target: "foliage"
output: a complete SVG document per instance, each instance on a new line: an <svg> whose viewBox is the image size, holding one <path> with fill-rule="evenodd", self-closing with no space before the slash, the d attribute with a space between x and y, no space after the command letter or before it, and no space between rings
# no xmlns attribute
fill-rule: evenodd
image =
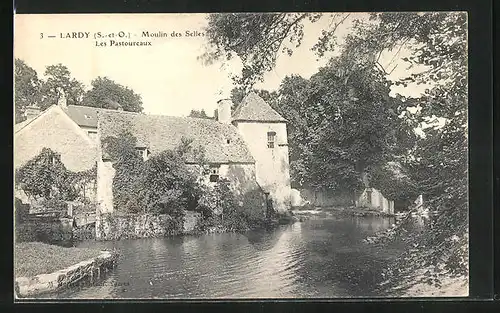
<svg viewBox="0 0 500 313"><path fill-rule="evenodd" d="M230 230L244 230L263 223L264 218L263 211L258 209L258 197L263 195L250 192L238 197L227 179L221 179L214 185L208 184L204 181L203 176L208 168L202 147L192 147L192 140L183 138L178 146L172 150L167 150L152 156L148 160L144 161L135 150L137 140L133 135L126 131L115 137L108 137L103 139L105 150L109 155L115 169L115 175L113 181L113 193L114 205L118 211L129 213L142 213L165 214L171 215L179 226L184 216L185 209L195 210L203 214L202 228L217 226ZM185 158L187 154L194 154L199 164L189 166L185 164Z"/></svg>
<svg viewBox="0 0 500 313"><path fill-rule="evenodd" d="M46 79L39 79L35 70L27 65L22 59L15 59L15 92L16 124L24 120L24 114L26 106L37 106L43 110L58 103L60 97L65 96L68 105L79 105L111 109L122 109L126 111L137 112L142 112L142 98L131 89L125 86L119 84L106 77L98 77L91 82L91 89L87 91L82 83L71 76L70 70L63 64L59 64L47 66L44 75Z"/></svg>
<svg viewBox="0 0 500 313"><path fill-rule="evenodd" d="M103 139L105 150L109 154L116 172L113 181L114 206L121 211L135 213L141 212L156 213L166 213L176 216L182 216L182 208L191 208L196 201L198 189L196 173L184 163L184 155L194 150L200 155L202 150L191 147L191 140L184 139L178 147L172 151L167 150L153 156L146 161L136 152L136 138L128 132L124 132L117 137L108 137ZM202 159L203 155L198 157Z"/></svg>
<svg viewBox="0 0 500 313"><path fill-rule="evenodd" d="M209 117L206 113L204 109L201 109L200 111L192 109L189 114L188 117L199 118L212 119L212 117Z"/></svg>
<svg viewBox="0 0 500 313"><path fill-rule="evenodd" d="M398 203L400 207L409 208L418 196L418 187L410 176L407 170L398 163L390 162L383 166L375 168L370 172L370 179L372 184L377 187L385 197Z"/></svg>
<svg viewBox="0 0 500 313"><path fill-rule="evenodd" d="M15 101L15 122L18 123L25 119L24 115L26 107L38 104L41 96L40 89L41 82L35 70L29 66L21 59L15 59L15 76L14 80L15 96L14 103Z"/></svg>
<svg viewBox="0 0 500 313"><path fill-rule="evenodd" d="M27 195L35 198L56 199L68 201L72 201L82 197L82 192L88 183L96 180L96 167L89 170L80 172L74 172L67 170L62 162L59 154L48 148L43 148L41 153L16 170L15 180L18 187L24 191Z"/></svg>
<svg viewBox="0 0 500 313"><path fill-rule="evenodd" d="M201 57L203 61L210 63L218 59L228 60L237 55L243 62L243 68L241 77L236 78L237 83L248 87L261 78L263 73L272 69L280 52L285 52L291 55L293 51L291 47L300 45L303 35L303 21L307 18L312 21L316 21L320 15L312 13L233 13L223 14L211 14L208 19L208 26L206 30L206 37L212 49L205 52ZM284 45L285 38L289 39L289 45Z"/></svg>
<svg viewBox="0 0 500 313"><path fill-rule="evenodd" d="M66 97L67 105L79 105L85 92L84 89L84 85L71 76L69 69L64 65L59 63L59 64L47 66L44 75L48 78L41 84L41 90L42 98L40 104L41 109L43 110L57 103L62 96ZM64 92L64 95L60 92Z"/></svg>
<svg viewBox="0 0 500 313"><path fill-rule="evenodd" d="M213 50L204 55L212 60L239 56L243 63L242 74L234 80L246 91L261 79L264 73L275 67L277 55L291 52L288 43L301 44L303 26L306 21L315 22L322 18L331 17L330 29L324 30L312 48L319 57L325 57L340 46L337 56L309 80L294 76L285 79L280 87L275 108L288 120L292 178L316 187L337 188L342 186L350 188L356 187L360 173L372 174L372 182L389 191L388 173L384 173L384 165L390 161L399 162L407 171L408 180L398 197L406 197L413 193L423 194L427 207L440 213L431 232L423 234L404 234L414 248L390 266L414 272L430 266L435 274L442 261L455 272L465 273L467 268L462 247L467 233L467 14L462 12L444 12L396 13L371 13L368 18L350 19L350 30L342 45L337 44L336 30L339 25L346 22L350 14L246 14L214 15L210 17L207 31L209 44ZM423 84L430 86L420 98L408 99L400 96L389 97L390 88L398 86L408 87ZM398 79L388 79L395 66L408 65L407 75ZM389 64L381 65L381 54L393 53ZM423 138L416 138L411 130L418 127L424 132ZM445 122L443 127L433 127L432 121L438 118ZM407 57L401 57L401 51L406 51Z"/></svg>
<svg viewBox="0 0 500 313"><path fill-rule="evenodd" d="M183 216L179 217L163 214L146 213L144 214L132 214L113 212L113 213L100 214L100 222L96 231L98 237L104 240L113 240L128 239L145 238L162 237L166 236L177 235L181 233L183 229Z"/></svg>
<svg viewBox="0 0 500 313"><path fill-rule="evenodd" d="M24 204L19 198L15 198L15 225L18 225L23 222L24 218L29 214L30 206L29 204Z"/></svg>
<svg viewBox="0 0 500 313"><path fill-rule="evenodd" d="M43 199L37 204L46 210L50 210L51 211L53 210L58 211L62 213L66 213L67 211L68 206L67 202L64 201L56 198L51 198L53 199Z"/></svg>
<svg viewBox="0 0 500 313"><path fill-rule="evenodd" d="M308 80L298 76L289 76L284 79L277 93L268 93L268 103L288 121L287 127L289 146L291 176L295 185L306 186L316 189L345 190L362 189L362 175L393 160L411 146L411 139L414 135L409 124L401 123L398 114L401 109L401 103L398 99L389 97L388 82L374 69L361 69L346 76L345 73L350 67L347 61L337 57Z"/></svg>
<svg viewBox="0 0 500 313"><path fill-rule="evenodd" d="M82 103L87 106L111 109L117 109L121 108L125 111L138 112L142 112L143 109L141 96L128 87L121 85L106 77L98 77L91 82L92 88L84 95Z"/></svg>
<svg viewBox="0 0 500 313"><path fill-rule="evenodd" d="M205 222L204 227L211 226L220 226L227 230L234 231L241 231L257 227L264 223L265 217L262 210L261 211L252 197L262 197L262 194L254 195L250 192L241 196L237 196L231 185L229 180L222 178L213 186L203 186L203 191L198 202L197 210L202 213Z"/></svg>

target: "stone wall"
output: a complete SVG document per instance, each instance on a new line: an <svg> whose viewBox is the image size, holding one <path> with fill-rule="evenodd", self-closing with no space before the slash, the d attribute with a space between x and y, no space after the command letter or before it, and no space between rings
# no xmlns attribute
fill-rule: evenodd
<svg viewBox="0 0 500 313"><path fill-rule="evenodd" d="M107 213L97 216L96 221L96 239L101 240L113 240L139 238L146 238L163 237L193 232L200 218L200 214L187 211L183 219L177 219L165 214L126 214L122 215Z"/></svg>
<svg viewBox="0 0 500 313"><path fill-rule="evenodd" d="M20 223L16 223L15 226L16 242L31 242L35 241L53 244L62 243L60 244L69 243L73 240L73 218L62 218L46 216L36 217L38 216L28 216Z"/></svg>
<svg viewBox="0 0 500 313"><path fill-rule="evenodd" d="M382 193L378 190L374 188L367 188L356 198L356 207L367 207L377 209L385 213L390 214L394 214L394 201L388 199L384 197Z"/></svg>
<svg viewBox="0 0 500 313"><path fill-rule="evenodd" d="M354 193L344 192L337 192L326 190L321 191L317 191L306 189L292 189L292 206L300 206L309 205L319 207L346 207L354 205L353 200Z"/></svg>
<svg viewBox="0 0 500 313"><path fill-rule="evenodd" d="M103 274L116 265L116 261L118 257L118 253L107 251L102 251L100 255L96 258L84 261L81 262L69 267L55 272L54 273L42 274L31 277L18 277L15 281L15 294L16 298L24 298L52 292L62 289L69 285L73 285L85 279L89 279L99 278L100 275Z"/></svg>

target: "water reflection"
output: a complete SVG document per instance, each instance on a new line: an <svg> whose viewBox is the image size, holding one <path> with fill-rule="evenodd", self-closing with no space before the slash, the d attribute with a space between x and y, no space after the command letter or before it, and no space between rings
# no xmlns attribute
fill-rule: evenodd
<svg viewBox="0 0 500 313"><path fill-rule="evenodd" d="M69 291L56 296L63 298L246 298L329 297L351 297L372 295L377 278L377 271L394 253L390 251L376 251L363 245L362 239L366 236L389 227L394 223L393 219L371 218L330 218L309 220L272 231L254 231L241 234L217 234L171 238L128 240L113 242L83 242L81 246L113 247L121 251L121 256L117 267L103 283Z"/></svg>
<svg viewBox="0 0 500 313"><path fill-rule="evenodd" d="M356 226L360 228L361 229L363 233L372 233L379 232L390 227L391 227L391 225L395 223L395 219L393 218L384 218L384 219L373 217L365 217L363 218L357 217L355 218L354 218Z"/></svg>

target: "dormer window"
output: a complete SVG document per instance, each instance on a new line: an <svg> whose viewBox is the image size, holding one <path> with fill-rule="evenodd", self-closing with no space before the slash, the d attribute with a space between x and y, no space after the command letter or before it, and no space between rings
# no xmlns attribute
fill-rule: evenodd
<svg viewBox="0 0 500 313"><path fill-rule="evenodd" d="M149 156L151 153L148 148L144 147L136 147L136 151L139 156L142 157L143 160L146 161L149 159Z"/></svg>
<svg viewBox="0 0 500 313"><path fill-rule="evenodd" d="M88 136L93 140L96 140L97 138L97 131L95 130L91 130L87 131Z"/></svg>
<svg viewBox="0 0 500 313"><path fill-rule="evenodd" d="M275 147L276 133L277 132L271 131L267 133L267 147L269 148L273 148Z"/></svg>
<svg viewBox="0 0 500 313"><path fill-rule="evenodd" d="M209 176L210 182L217 182L219 179L219 166L213 165L211 166L210 167L210 178Z"/></svg>
<svg viewBox="0 0 500 313"><path fill-rule="evenodd" d="M83 116L87 119L92 119L92 116L86 115Z"/></svg>

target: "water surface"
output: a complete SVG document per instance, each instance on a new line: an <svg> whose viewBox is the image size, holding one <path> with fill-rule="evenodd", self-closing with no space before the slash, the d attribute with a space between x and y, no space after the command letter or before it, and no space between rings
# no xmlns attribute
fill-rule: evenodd
<svg viewBox="0 0 500 313"><path fill-rule="evenodd" d="M371 234L389 227L394 223L394 218L368 217L313 219L285 226L273 231L253 231L242 234L230 233L155 239L143 239L106 242L86 241L78 245L84 247L117 248L121 254L116 268L96 285L71 289L55 296L61 298L160 298L165 299L238 298L316 298L377 296L376 285L380 280L380 269L392 258L397 257L404 247L381 248L363 244L362 239Z"/></svg>

